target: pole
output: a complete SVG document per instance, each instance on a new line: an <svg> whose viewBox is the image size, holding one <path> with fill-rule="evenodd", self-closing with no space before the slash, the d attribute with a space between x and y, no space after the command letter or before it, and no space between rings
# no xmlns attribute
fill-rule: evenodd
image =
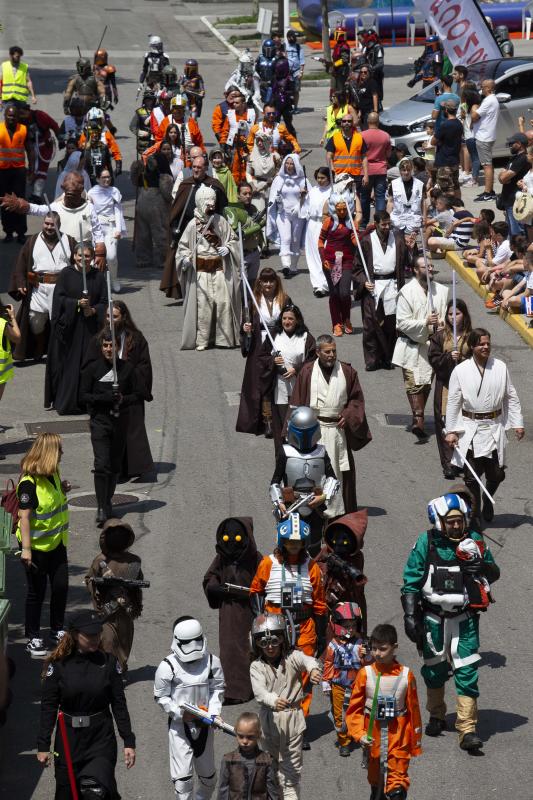
<svg viewBox="0 0 533 800"><path fill-rule="evenodd" d="M453 323L453 338L454 350L457 350L457 328L456 305L456 272L454 269L452 272L452 291Z"/></svg>
<svg viewBox="0 0 533 800"><path fill-rule="evenodd" d="M240 221L238 224L239 247L241 266L241 275L246 274L246 267L244 257L242 229ZM245 323L251 323L251 318L248 297L246 290L243 292L244 312L243 318ZM251 332L245 334L246 342L246 352L249 352L251 341Z"/></svg>
<svg viewBox="0 0 533 800"><path fill-rule="evenodd" d="M83 289L82 293L84 298L88 298L87 282L86 273L86 264L85 260L84 249L83 233L82 222L79 223L80 251L82 267L82 273Z"/></svg>
<svg viewBox="0 0 533 800"><path fill-rule="evenodd" d="M182 211L176 231L181 231L181 228L185 214L189 204L192 194L196 187L193 185L190 189L184 206Z"/></svg>
<svg viewBox="0 0 533 800"><path fill-rule="evenodd" d="M369 274L366 262L355 225L352 213L351 212L348 201L346 201L347 210L348 214L356 240L357 245L362 264L365 274L368 283L372 283ZM374 292L371 292L372 296L375 296Z"/></svg>
<svg viewBox="0 0 533 800"><path fill-rule="evenodd" d="M462 461L463 467L466 466L479 485L482 491L490 501L494 507L495 501L491 494L490 494L481 480L471 465L468 461L463 455L456 444L454 448L460 459Z"/></svg>
<svg viewBox="0 0 533 800"><path fill-rule="evenodd" d="M391 0L390 4L391 14L391 45L394 47L396 44L396 33L394 23L394 0Z"/></svg>
<svg viewBox="0 0 533 800"><path fill-rule="evenodd" d="M69 744L67 736L66 725L63 712L59 710L58 715L58 725L62 742L70 787L71 788L72 800L79 800L76 783L76 780L73 767Z"/></svg>
<svg viewBox="0 0 533 800"><path fill-rule="evenodd" d="M106 25L102 34L100 41L96 50L97 51L99 50L103 42L107 29L108 26Z"/></svg>
<svg viewBox="0 0 533 800"><path fill-rule="evenodd" d="M50 215L53 220L55 230L61 247L64 255L67 262L70 262L70 259L67 254L59 229L48 198L45 192L44 198L47 205L48 209Z"/></svg>
<svg viewBox="0 0 533 800"><path fill-rule="evenodd" d="M434 312L434 306L432 292L431 279L428 261L425 241L424 234L424 229L422 226L421 233L421 239L423 255L424 262L426 274L427 285L430 313L433 314Z"/></svg>
<svg viewBox="0 0 533 800"><path fill-rule="evenodd" d="M285 38L286 34L290 27L290 17L289 0L283 0L283 38Z"/></svg>

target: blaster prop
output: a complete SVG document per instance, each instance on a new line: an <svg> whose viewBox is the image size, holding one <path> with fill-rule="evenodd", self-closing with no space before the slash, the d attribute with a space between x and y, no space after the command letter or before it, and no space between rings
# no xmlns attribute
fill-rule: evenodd
<svg viewBox="0 0 533 800"><path fill-rule="evenodd" d="M291 514L298 510L301 506L305 505L317 496L312 492L301 497L293 503L286 509L285 513L282 513L280 508L278 504L275 504L273 512L277 520L281 521L288 518Z"/></svg>
<svg viewBox="0 0 533 800"><path fill-rule="evenodd" d="M45 192L44 198L47 205L49 214L53 221L55 231L57 236L65 258L68 263L70 263L70 258L67 254L56 220L46 193Z"/></svg>
<svg viewBox="0 0 533 800"><path fill-rule="evenodd" d="M357 584L366 584L366 576L357 568L349 564L341 558L333 553L331 553L326 556L325 562L329 570L334 576L341 577L345 577L353 581Z"/></svg>
<svg viewBox="0 0 533 800"><path fill-rule="evenodd" d="M244 257L243 240L242 227L240 221L238 225L239 251L241 264L241 275L246 273L246 266ZM249 305L248 295L245 289L243 293L243 301L244 305L243 314L243 321L246 325L251 323L251 315ZM251 342L251 332L245 334L245 349L246 353L249 353Z"/></svg>
<svg viewBox="0 0 533 800"><path fill-rule="evenodd" d="M69 743L67 734L66 725L63 712L60 710L57 718L58 726L63 746L64 755L71 792L72 800L78 800L79 798L73 766Z"/></svg>
<svg viewBox="0 0 533 800"><path fill-rule="evenodd" d="M83 290L82 292L84 300L88 298L87 280L86 273L86 266L84 250L83 231L82 224L80 221L79 228L79 237L80 251L82 266L82 272Z"/></svg>
<svg viewBox="0 0 533 800"><path fill-rule="evenodd" d="M193 704L185 702L185 703L180 704L181 711L185 711L206 725L214 727L230 735L235 736L235 728L221 720L217 720L208 714L208 712Z"/></svg>
<svg viewBox="0 0 533 800"><path fill-rule="evenodd" d="M131 579L112 576L102 576L98 577L91 577L90 579L96 586L109 587L115 586L120 587L136 589L150 588L150 581Z"/></svg>
<svg viewBox="0 0 533 800"><path fill-rule="evenodd" d="M250 594L250 587L247 587L230 583L229 582L225 582L222 587L224 589L229 593L235 592L235 593L239 592L248 595Z"/></svg>
<svg viewBox="0 0 533 800"><path fill-rule="evenodd" d="M361 764L363 768L367 769L369 760L369 751L373 741L373 729L377 711L378 699L380 686L381 674L382 673L378 672L376 682L367 731L365 736L361 743L363 746L363 755Z"/></svg>

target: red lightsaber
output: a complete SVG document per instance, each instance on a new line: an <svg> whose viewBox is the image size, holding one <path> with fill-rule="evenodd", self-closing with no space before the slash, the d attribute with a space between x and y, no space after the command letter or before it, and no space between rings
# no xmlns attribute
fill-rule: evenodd
<svg viewBox="0 0 533 800"><path fill-rule="evenodd" d="M59 710L58 715L58 724L63 746L68 775L72 796L72 800L79 800L75 777L67 734L66 725L63 712Z"/></svg>

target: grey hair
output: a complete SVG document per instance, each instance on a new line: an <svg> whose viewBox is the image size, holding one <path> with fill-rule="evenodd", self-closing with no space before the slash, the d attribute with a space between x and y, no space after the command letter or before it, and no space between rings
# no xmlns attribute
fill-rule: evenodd
<svg viewBox="0 0 533 800"><path fill-rule="evenodd" d="M329 334L323 334L318 336L316 340L316 349L320 349L322 345L327 345L336 344L333 336Z"/></svg>

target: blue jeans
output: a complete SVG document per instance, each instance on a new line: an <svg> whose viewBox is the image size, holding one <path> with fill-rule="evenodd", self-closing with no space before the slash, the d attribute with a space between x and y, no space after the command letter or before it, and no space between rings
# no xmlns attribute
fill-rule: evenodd
<svg viewBox="0 0 533 800"><path fill-rule="evenodd" d="M524 235L525 231L524 227L514 218L513 211L513 207L512 205L505 208L504 211L506 221L509 227L509 235Z"/></svg>
<svg viewBox="0 0 533 800"><path fill-rule="evenodd" d="M372 189L374 189L374 193L375 211L384 211L386 208L386 198L385 200L387 179L385 175L373 175L369 176L369 181L367 186L361 186L361 201L363 218L362 225L364 227L368 226L370 215L370 204Z"/></svg>
<svg viewBox="0 0 533 800"><path fill-rule="evenodd" d="M472 175L473 179L477 182L480 170L480 162L474 137L465 140L465 143L472 162Z"/></svg>

